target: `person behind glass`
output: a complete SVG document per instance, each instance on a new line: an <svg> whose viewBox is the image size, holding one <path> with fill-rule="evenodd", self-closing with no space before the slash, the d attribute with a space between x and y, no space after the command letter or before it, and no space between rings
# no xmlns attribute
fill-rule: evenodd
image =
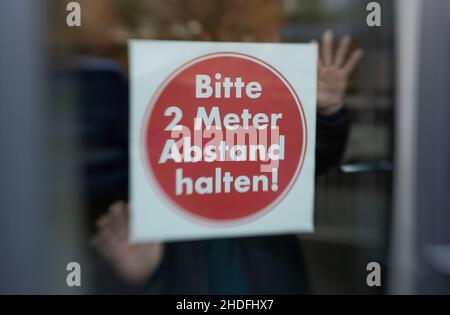
<svg viewBox="0 0 450 315"><path fill-rule="evenodd" d="M102 256L108 261L119 276L125 287L141 293L178 294L302 294L309 293L308 279L298 238L294 235L262 237L254 237L187 242L130 244L128 240L128 206L124 201L120 201L113 204L107 213L97 221L98 231L92 243ZM322 36L318 66L316 170L317 175L329 168L337 165L343 152L349 127L344 101L349 76L360 61L364 52L360 49L350 52L351 38L347 36L341 39L335 52L333 45L333 32L327 31Z"/></svg>

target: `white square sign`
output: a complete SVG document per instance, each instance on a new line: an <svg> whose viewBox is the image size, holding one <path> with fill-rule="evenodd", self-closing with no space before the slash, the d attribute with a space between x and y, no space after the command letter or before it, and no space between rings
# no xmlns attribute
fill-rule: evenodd
<svg viewBox="0 0 450 315"><path fill-rule="evenodd" d="M129 44L131 91L130 163L131 173L130 193L131 197L131 241L162 241L313 232L313 208L315 163L317 44L262 44L132 40Z"/></svg>

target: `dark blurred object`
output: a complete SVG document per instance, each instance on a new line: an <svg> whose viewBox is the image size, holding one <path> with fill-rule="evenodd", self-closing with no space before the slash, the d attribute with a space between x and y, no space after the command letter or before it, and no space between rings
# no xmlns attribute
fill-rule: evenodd
<svg viewBox="0 0 450 315"><path fill-rule="evenodd" d="M70 68L74 84L79 116L78 121L78 130L81 143L81 159L83 176L82 183L82 192L85 196L89 222L91 227L100 214L115 200L119 199L128 200L128 126L129 122L128 115L128 84L121 68L116 62L106 59L88 56L78 57Z"/></svg>

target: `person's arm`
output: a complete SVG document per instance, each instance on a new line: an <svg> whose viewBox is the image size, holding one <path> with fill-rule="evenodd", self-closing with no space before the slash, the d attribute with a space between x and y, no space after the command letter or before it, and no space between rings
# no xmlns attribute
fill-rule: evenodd
<svg viewBox="0 0 450 315"><path fill-rule="evenodd" d="M330 168L338 165L342 157L344 151L349 129L348 110L344 107L334 114L329 116L317 115L316 148L316 175L321 174Z"/></svg>
<svg viewBox="0 0 450 315"><path fill-rule="evenodd" d="M330 31L326 31L322 38L318 62L317 121L316 144L316 174L322 173L331 167L336 166L339 162L344 151L349 128L348 113L344 105L344 100L349 77L360 61L364 52L360 49L356 50L349 54L351 40L349 36L342 38L335 52L333 48L333 33Z"/></svg>

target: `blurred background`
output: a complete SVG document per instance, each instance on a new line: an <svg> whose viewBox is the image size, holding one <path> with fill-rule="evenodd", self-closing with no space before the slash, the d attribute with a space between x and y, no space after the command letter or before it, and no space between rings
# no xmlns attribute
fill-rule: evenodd
<svg viewBox="0 0 450 315"><path fill-rule="evenodd" d="M128 113L127 40L131 38L175 40L263 42L309 42L320 37L325 30L332 29L337 37L351 34L354 46L365 49L365 59L351 78L346 102L351 118L351 131L342 165L316 179L315 234L300 235L312 281L313 293L328 294L450 293L450 148L449 144L450 94L450 0L381 0L382 27L369 27L366 23L368 0L81 0L82 27L69 27L66 23L66 0L31 1L27 0L5 0L0 2L0 70L1 206L0 219L0 293L87 293L120 292L120 288L88 244L95 227L95 220L117 199L128 199L128 133ZM82 265L83 283L82 288L68 288L65 283L66 263L76 261ZM366 264L372 260L382 265L382 287L371 288L366 285Z"/></svg>

